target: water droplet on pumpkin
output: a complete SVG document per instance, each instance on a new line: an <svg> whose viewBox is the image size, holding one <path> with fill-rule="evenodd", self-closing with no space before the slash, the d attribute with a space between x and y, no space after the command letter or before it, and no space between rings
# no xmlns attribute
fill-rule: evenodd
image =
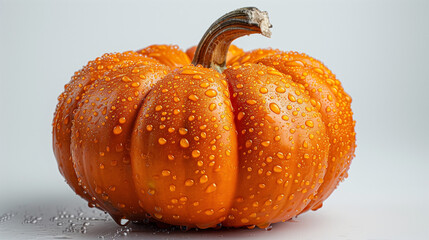
<svg viewBox="0 0 429 240"><path fill-rule="evenodd" d="M246 148L250 148L253 142L252 140L247 140L245 143Z"/></svg>
<svg viewBox="0 0 429 240"><path fill-rule="evenodd" d="M126 122L126 118L125 117L121 117L119 120L120 125L121 124L124 124Z"/></svg>
<svg viewBox="0 0 429 240"><path fill-rule="evenodd" d="M200 178L200 183L206 183L208 180L208 176L206 175L202 175Z"/></svg>
<svg viewBox="0 0 429 240"><path fill-rule="evenodd" d="M257 102L255 100L249 99L251 100L247 100L246 103L250 105L255 105Z"/></svg>
<svg viewBox="0 0 429 240"><path fill-rule="evenodd" d="M217 91L213 90L214 89L210 89L206 91L205 94L205 95L209 97L213 97L217 96Z"/></svg>
<svg viewBox="0 0 429 240"><path fill-rule="evenodd" d="M166 144L167 142L168 141L164 138L159 138L158 141L159 144L162 145Z"/></svg>
<svg viewBox="0 0 429 240"><path fill-rule="evenodd" d="M210 84L206 82L204 82L200 84L200 87L205 88L209 87Z"/></svg>
<svg viewBox="0 0 429 240"><path fill-rule="evenodd" d="M307 120L305 123L305 125L311 128L315 127L314 126L314 124L312 120Z"/></svg>
<svg viewBox="0 0 429 240"><path fill-rule="evenodd" d="M193 150L192 153L192 157L197 158L201 155L199 154L201 154L199 150Z"/></svg>
<svg viewBox="0 0 429 240"><path fill-rule="evenodd" d="M282 167L279 165L277 165L273 167L273 171L277 173L281 172L282 171Z"/></svg>
<svg viewBox="0 0 429 240"><path fill-rule="evenodd" d="M168 170L164 170L161 172L162 176L168 176L172 173Z"/></svg>
<svg viewBox="0 0 429 240"><path fill-rule="evenodd" d="M205 214L209 216L213 215L214 214L214 210L213 209L209 209L205 211Z"/></svg>
<svg viewBox="0 0 429 240"><path fill-rule="evenodd" d="M270 145L270 141L263 141L261 144L262 146L267 147Z"/></svg>
<svg viewBox="0 0 429 240"><path fill-rule="evenodd" d="M245 113L243 112L239 112L237 116L237 119L240 120L245 116Z"/></svg>
<svg viewBox="0 0 429 240"><path fill-rule="evenodd" d="M190 179L187 179L185 182L185 186L190 186L194 185L194 180Z"/></svg>
<svg viewBox="0 0 429 240"><path fill-rule="evenodd" d="M189 141L187 139L183 138L180 140L180 146L183 148L188 148L189 146Z"/></svg>
<svg viewBox="0 0 429 240"><path fill-rule="evenodd" d="M179 128L179 133L182 135L186 135L188 133L188 129L184 128Z"/></svg>
<svg viewBox="0 0 429 240"><path fill-rule="evenodd" d="M259 89L259 92L263 94L267 93L268 91L268 89L264 87L263 87Z"/></svg>
<svg viewBox="0 0 429 240"><path fill-rule="evenodd" d="M279 106L275 103L270 103L269 108L270 106L270 110L277 114L280 114L280 110Z"/></svg>
<svg viewBox="0 0 429 240"><path fill-rule="evenodd" d="M211 103L209 106L209 110L212 111L215 109L216 109L216 104L215 103Z"/></svg>
<svg viewBox="0 0 429 240"><path fill-rule="evenodd" d="M215 183L214 183L210 185L206 188L205 192L207 193L211 193L215 191L216 191L216 189L217 187Z"/></svg>
<svg viewBox="0 0 429 240"><path fill-rule="evenodd" d="M131 80L128 76L123 76L122 79L123 82L132 82L132 78Z"/></svg>
<svg viewBox="0 0 429 240"><path fill-rule="evenodd" d="M283 93L287 90L283 87L277 87L276 90L276 92L281 93Z"/></svg>
<svg viewBox="0 0 429 240"><path fill-rule="evenodd" d="M194 94L191 95L187 98L195 102L198 101L199 98L197 98L199 97Z"/></svg>
<svg viewBox="0 0 429 240"><path fill-rule="evenodd" d="M113 132L115 135L118 135L122 133L122 127L118 125L114 127Z"/></svg>

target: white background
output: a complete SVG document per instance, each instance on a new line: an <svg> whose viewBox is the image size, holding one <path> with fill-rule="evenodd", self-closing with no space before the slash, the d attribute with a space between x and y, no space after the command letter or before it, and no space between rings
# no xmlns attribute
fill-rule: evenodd
<svg viewBox="0 0 429 240"><path fill-rule="evenodd" d="M208 232L201 235L183 233L174 235L155 235L160 238L167 237L193 238L201 237L299 239L429 239L429 159L428 155L429 141L429 1L307 1L111 1L26 1L0 0L0 214L9 211L19 204L32 208L48 203L57 204L69 201L73 204L82 206L86 203L73 194L58 172L51 145L51 123L58 96L74 72L91 60L105 53L139 49L152 44L177 44L183 49L195 45L207 28L214 20L228 11L245 6L255 6L268 12L273 26L271 39L253 35L233 42L246 50L269 47L304 52L323 61L337 76L353 99L352 108L355 114L358 147L347 179L325 203L324 207L318 211L305 214L292 223L276 224L272 231L234 231ZM6 228L0 221L0 237L28 239L34 237L33 231L41 231L19 223ZM36 235L41 239L51 239L62 232L54 227ZM100 226L101 231L113 231L117 227L111 222ZM68 234L69 238L83 238L89 236L82 234ZM140 233L137 237L153 236L149 233Z"/></svg>

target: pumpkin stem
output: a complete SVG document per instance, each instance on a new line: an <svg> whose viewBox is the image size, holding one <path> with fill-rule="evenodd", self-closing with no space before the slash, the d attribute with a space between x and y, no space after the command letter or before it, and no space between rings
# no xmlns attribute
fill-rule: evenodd
<svg viewBox="0 0 429 240"><path fill-rule="evenodd" d="M272 36L270 29L272 26L269 21L268 13L260 10L254 7L245 7L230 12L221 17L212 24L203 36L198 45L192 62L193 66L199 64L207 68L212 68L222 73L226 66L226 58L231 41L243 36L258 33L268 37Z"/></svg>

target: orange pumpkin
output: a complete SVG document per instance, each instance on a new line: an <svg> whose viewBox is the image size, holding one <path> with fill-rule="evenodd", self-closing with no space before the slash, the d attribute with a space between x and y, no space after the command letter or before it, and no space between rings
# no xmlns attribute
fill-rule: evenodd
<svg viewBox="0 0 429 240"><path fill-rule="evenodd" d="M267 227L271 223L287 220L310 209L316 210L346 176L355 148L355 136L350 97L344 91L339 81L321 62L303 54L267 49L246 52L235 46L229 47L231 42L238 37L254 33L270 34L267 14L255 8L241 8L223 16L210 27L197 47L189 49L186 54L174 46L154 45L141 50L104 55L90 62L74 75L60 96L53 123L53 145L60 171L74 191L94 206L107 212L121 225L121 218L136 221L152 220L180 226L204 228L215 227L219 225L237 227Z"/></svg>

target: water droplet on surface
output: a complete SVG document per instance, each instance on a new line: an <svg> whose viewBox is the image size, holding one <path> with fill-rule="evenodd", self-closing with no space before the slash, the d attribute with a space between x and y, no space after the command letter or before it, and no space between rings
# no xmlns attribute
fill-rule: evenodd
<svg viewBox="0 0 429 240"><path fill-rule="evenodd" d="M182 138L180 141L180 146L183 148L188 148L189 146L189 142L186 138Z"/></svg>
<svg viewBox="0 0 429 240"><path fill-rule="evenodd" d="M122 133L122 127L118 125L114 127L113 132L115 135L118 135Z"/></svg>
<svg viewBox="0 0 429 240"><path fill-rule="evenodd" d="M280 114L280 110L279 106L275 103L270 103L269 106L271 111L277 114Z"/></svg>
<svg viewBox="0 0 429 240"><path fill-rule="evenodd" d="M164 170L161 172L162 176L168 176L172 173L168 170Z"/></svg>
<svg viewBox="0 0 429 240"><path fill-rule="evenodd" d="M250 105L255 105L257 102L255 100L249 99L251 100L247 100L246 103Z"/></svg>
<svg viewBox="0 0 429 240"><path fill-rule="evenodd" d="M202 175L200 178L200 183L206 183L208 180L208 176L206 175Z"/></svg>
<svg viewBox="0 0 429 240"><path fill-rule="evenodd" d="M212 111L215 109L216 109L216 104L215 103L211 103L209 106L209 110Z"/></svg>
<svg viewBox="0 0 429 240"><path fill-rule="evenodd" d="M215 183L214 183L210 185L206 188L205 192L207 193L211 193L215 191L216 191L216 189L217 187Z"/></svg>
<svg viewBox="0 0 429 240"><path fill-rule="evenodd" d="M184 128L179 128L179 134L184 135L186 135L188 133L188 129Z"/></svg>
<svg viewBox="0 0 429 240"><path fill-rule="evenodd" d="M209 83L205 82L204 82L200 84L200 87L205 88L209 87L211 85Z"/></svg>
<svg viewBox="0 0 429 240"><path fill-rule="evenodd" d="M239 112L237 116L237 119L240 120L245 116L245 113L243 112Z"/></svg>
<svg viewBox="0 0 429 240"><path fill-rule="evenodd" d="M128 76L123 76L122 79L123 82L132 82L132 78L131 80Z"/></svg>
<svg viewBox="0 0 429 240"><path fill-rule="evenodd" d="M276 90L276 92L281 93L287 92L285 91L287 90L283 87L277 87Z"/></svg>
<svg viewBox="0 0 429 240"><path fill-rule="evenodd" d="M313 121L309 120L308 119L305 123L305 125L311 128L315 127L314 126L314 125Z"/></svg>
<svg viewBox="0 0 429 240"><path fill-rule="evenodd" d="M192 157L197 158L201 155L199 154L201 154L199 150L193 150L192 153Z"/></svg>
<svg viewBox="0 0 429 240"><path fill-rule="evenodd" d="M217 91L213 90L214 89L210 89L206 91L205 94L205 95L209 97L213 97L217 96Z"/></svg>
<svg viewBox="0 0 429 240"><path fill-rule="evenodd" d="M124 124L126 122L126 118L125 117L121 117L119 120L120 125L121 124Z"/></svg>
<svg viewBox="0 0 429 240"><path fill-rule="evenodd" d="M159 138L158 141L159 144L162 145L166 144L167 142L168 141L164 138Z"/></svg>
<svg viewBox="0 0 429 240"><path fill-rule="evenodd" d="M199 98L197 98L199 97L194 94L191 95L187 98L195 102L198 101Z"/></svg>
<svg viewBox="0 0 429 240"><path fill-rule="evenodd" d="M209 216L213 215L214 214L214 210L213 209L209 209L205 211L205 214Z"/></svg>
<svg viewBox="0 0 429 240"><path fill-rule="evenodd" d="M279 165L277 165L273 167L273 171L277 173L281 172L282 171L282 167Z"/></svg>
<svg viewBox="0 0 429 240"><path fill-rule="evenodd" d="M185 186L190 186L194 185L194 180L190 179L187 179L185 182Z"/></svg>
<svg viewBox="0 0 429 240"><path fill-rule="evenodd" d="M246 148L250 148L253 142L252 140L247 140L245 143Z"/></svg>

